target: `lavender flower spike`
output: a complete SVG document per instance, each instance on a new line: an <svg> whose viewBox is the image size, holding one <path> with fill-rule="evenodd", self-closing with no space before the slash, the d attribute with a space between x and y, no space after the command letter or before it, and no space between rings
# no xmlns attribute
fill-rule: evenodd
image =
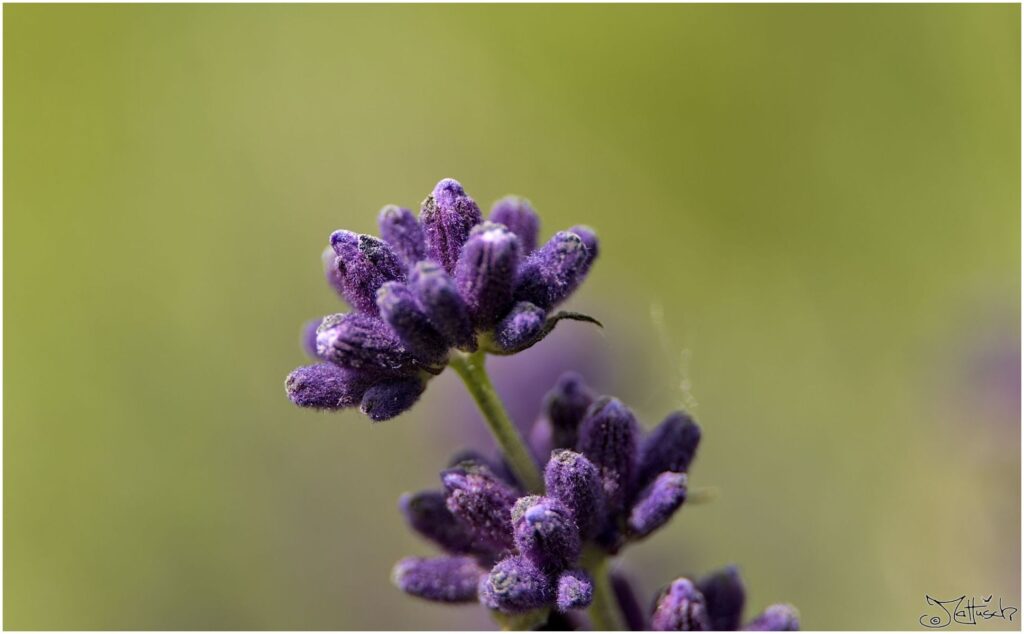
<svg viewBox="0 0 1024 634"><path fill-rule="evenodd" d="M503 224L519 238L523 254L527 255L535 250L540 226L540 219L527 199L516 196L508 196L496 202L492 208L489 219L493 222Z"/></svg>
<svg viewBox="0 0 1024 634"><path fill-rule="evenodd" d="M299 367L288 376L285 383L286 391L293 403L302 407L326 410L334 410L352 407L359 403L372 382L372 378L361 372L343 368L327 363Z"/></svg>
<svg viewBox="0 0 1024 634"><path fill-rule="evenodd" d="M656 631L704 631L710 629L704 598L689 579L681 578L673 582L663 593L658 600L651 621L652 629Z"/></svg>
<svg viewBox="0 0 1024 634"><path fill-rule="evenodd" d="M342 295L356 310L373 315L377 314L376 291L386 281L405 279L405 274L398 257L387 243L375 237L367 235L359 235L349 231L339 230L331 234L331 245L338 257L335 262L340 278Z"/></svg>
<svg viewBox="0 0 1024 634"><path fill-rule="evenodd" d="M787 604L774 604L767 608L743 629L750 631L799 631L799 612L794 606Z"/></svg>
<svg viewBox="0 0 1024 634"><path fill-rule="evenodd" d="M584 277L591 260L587 247L579 236L574 233L563 231L557 233L542 247L529 256L520 269L515 296L516 300L530 302L545 309L550 309L565 300L578 286Z"/></svg>
<svg viewBox="0 0 1024 634"><path fill-rule="evenodd" d="M553 591L549 579L541 570L526 558L514 555L499 562L492 569L490 573L480 584L479 595L481 602L487 607L507 613L524 612L542 607L551 601Z"/></svg>
<svg viewBox="0 0 1024 634"><path fill-rule="evenodd" d="M393 205L387 205L381 211L378 219L381 238L390 245L395 252L402 260L406 267L410 267L425 258L426 252L426 246L423 230L415 216L410 210Z"/></svg>
<svg viewBox="0 0 1024 634"><path fill-rule="evenodd" d="M740 629L743 610L745 603L746 591L738 570L735 566L727 566L700 579L697 583L697 587L704 596L711 629L723 631L731 631Z"/></svg>
<svg viewBox="0 0 1024 634"><path fill-rule="evenodd" d="M601 519L604 515L604 497L599 469L581 454L567 450L555 450L545 468L545 486L547 494L558 499L573 512L581 539L592 538L600 528Z"/></svg>
<svg viewBox="0 0 1024 634"><path fill-rule="evenodd" d="M448 494L447 501L448 509L471 530L478 541L498 550L511 548L513 543L510 511L518 496L510 486L500 480L486 466L470 463L464 463L442 472L442 481Z"/></svg>
<svg viewBox="0 0 1024 634"><path fill-rule="evenodd" d="M388 420L395 417L411 408L419 398L425 389L425 381L421 378L415 376L388 380L377 383L368 389L361 400L360 411L369 417L372 421L377 422Z"/></svg>
<svg viewBox="0 0 1024 634"><path fill-rule="evenodd" d="M441 180L435 187L432 194L422 203L420 219L426 237L427 255L442 265L448 273L453 273L462 248L474 226L482 222L482 215L475 201L467 195L459 182L449 178Z"/></svg>
<svg viewBox="0 0 1024 634"><path fill-rule="evenodd" d="M478 327L490 328L508 311L512 301L512 292L519 260L519 245L517 237L503 225L486 222L473 229L468 240L463 247L456 269L455 277L460 292L467 305L471 318Z"/></svg>
<svg viewBox="0 0 1024 634"><path fill-rule="evenodd" d="M636 469L637 440L639 429L633 413L617 398L603 397L590 407L581 426L578 448L600 471L609 511L619 511L626 502L626 495Z"/></svg>
<svg viewBox="0 0 1024 634"><path fill-rule="evenodd" d="M685 501L687 490L687 478L686 474L666 472L657 477L653 483L643 492L631 511L627 525L636 537L645 537L665 524Z"/></svg>
<svg viewBox="0 0 1024 634"><path fill-rule="evenodd" d="M476 601L480 580L485 573L471 557L448 557L428 558L410 557L399 562L395 567L392 574L393 582L404 592L427 600L448 603L463 603Z"/></svg>
<svg viewBox="0 0 1024 634"><path fill-rule="evenodd" d="M535 496L527 496L518 500L511 511L515 541L519 551L545 571L551 572L563 569L575 561L580 554L581 544L573 513L561 502L554 498Z"/></svg>
<svg viewBox="0 0 1024 634"><path fill-rule="evenodd" d="M583 570L572 570L564 573L558 578L555 601L557 610L561 612L588 607L591 603L593 598L593 581Z"/></svg>

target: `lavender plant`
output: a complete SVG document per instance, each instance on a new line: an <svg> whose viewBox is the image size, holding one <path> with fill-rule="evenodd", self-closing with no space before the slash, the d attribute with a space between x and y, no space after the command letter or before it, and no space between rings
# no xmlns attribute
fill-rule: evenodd
<svg viewBox="0 0 1024 634"><path fill-rule="evenodd" d="M472 452L459 454L441 474L442 489L403 496L399 505L411 528L446 552L441 557L404 559L394 568L393 580L405 593L443 603L481 602L506 629L576 629L583 608L593 629L730 630L740 628L745 598L739 575L732 567L696 582L680 577L659 594L648 622L625 578L609 570L609 560L628 545L646 538L667 523L687 498L689 468L700 441L701 429L685 412L674 412L648 434L642 434L633 412L616 398L596 395L575 373L563 375L545 400L543 412L526 443L495 393L484 367L487 355L512 355L539 343L563 319L598 322L578 313L553 311L581 284L599 253L596 233L582 225L558 232L538 248L539 218L526 200L510 196L497 202L485 221L478 206L457 181L445 178L422 203L418 220L409 210L389 205L380 212L380 238L341 230L334 232L323 258L328 282L354 310L311 321L304 330L304 347L317 363L295 369L285 381L289 398L299 406L332 411L356 406L374 422L393 418L413 406L432 378L450 366L463 379L503 453L497 461ZM745 629L797 629L797 614L791 606L772 605Z"/></svg>

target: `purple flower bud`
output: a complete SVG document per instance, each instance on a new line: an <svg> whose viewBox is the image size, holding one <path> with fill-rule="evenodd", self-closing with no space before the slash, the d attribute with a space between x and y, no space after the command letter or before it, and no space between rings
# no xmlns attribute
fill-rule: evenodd
<svg viewBox="0 0 1024 634"><path fill-rule="evenodd" d="M519 245L516 236L502 225L486 222L473 229L462 250L456 269L455 278L460 292L467 305L471 318L478 327L488 328L498 321L508 310L512 302L512 292L519 260Z"/></svg>
<svg viewBox="0 0 1024 634"><path fill-rule="evenodd" d="M519 496L514 489L502 481L489 469L481 465L470 463L463 463L442 472L441 477L447 493L447 508L471 530L477 542L498 551L512 548L513 542L510 510Z"/></svg>
<svg viewBox="0 0 1024 634"><path fill-rule="evenodd" d="M490 221L504 225L518 237L523 254L527 255L535 250L540 226L540 219L527 199L515 196L507 196L494 204L490 213Z"/></svg>
<svg viewBox="0 0 1024 634"><path fill-rule="evenodd" d="M562 231L557 233L546 244L529 256L520 268L518 281L514 295L516 300L530 302L545 309L550 309L563 301L578 287L585 274L589 257L587 248L580 237L574 233Z"/></svg>
<svg viewBox="0 0 1024 634"><path fill-rule="evenodd" d="M471 229L482 221L482 215L478 206L465 192L460 183L452 179L444 179L435 186L432 194L422 203L420 219L426 237L427 255L441 264L448 273L453 273L463 246L469 236Z"/></svg>
<svg viewBox="0 0 1024 634"><path fill-rule="evenodd" d="M635 631L644 631L648 630L645 613L637 598L629 578L620 571L612 571L611 576L612 588L628 630Z"/></svg>
<svg viewBox="0 0 1024 634"><path fill-rule="evenodd" d="M736 566L728 566L704 577L697 582L697 586L704 597L710 625L712 630L727 631L734 631L740 628L745 601L745 588Z"/></svg>
<svg viewBox="0 0 1024 634"><path fill-rule="evenodd" d="M704 598L691 581L681 577L675 581L662 593L657 602L652 618L652 629L656 631L704 631L710 628Z"/></svg>
<svg viewBox="0 0 1024 634"><path fill-rule="evenodd" d="M453 279L437 264L429 262L420 262L413 269L410 275L409 285L421 308L434 326L447 340L452 346L471 351L476 349L476 341L473 326L469 318L469 313Z"/></svg>
<svg viewBox="0 0 1024 634"><path fill-rule="evenodd" d="M477 565L475 560L469 557L445 557L429 558L412 557L401 560L395 567L392 574L393 581L398 588L407 593L427 600L448 603L467 603L476 601L478 588L482 577L487 573Z"/></svg>
<svg viewBox="0 0 1024 634"><path fill-rule="evenodd" d="M414 368L414 361L391 330L379 319L363 314L350 313L332 315L324 318L318 330L317 339L317 348L318 356L344 367L356 369L364 368L387 372L409 371Z"/></svg>
<svg viewBox="0 0 1024 634"><path fill-rule="evenodd" d="M495 329L495 340L499 348L505 351L516 351L533 344L544 330L546 314L544 310L528 302L519 302L512 309L500 322Z"/></svg>
<svg viewBox="0 0 1024 634"><path fill-rule="evenodd" d="M687 478L685 474L670 472L666 472L659 475L641 494L631 510L628 521L629 529L638 537L645 537L665 524L685 500L687 489Z"/></svg>
<svg viewBox="0 0 1024 634"><path fill-rule="evenodd" d="M593 583L590 577L582 570L571 570L563 573L558 579L556 593L556 609L561 612L589 607L593 598Z"/></svg>
<svg viewBox="0 0 1024 634"><path fill-rule="evenodd" d="M414 530L446 551L453 554L472 554L477 552L470 531L447 509L445 493L437 491L425 491L412 494L405 494L400 498L399 507L406 520Z"/></svg>
<svg viewBox="0 0 1024 634"><path fill-rule="evenodd" d="M355 406L376 377L359 371L342 368L327 362L314 365L299 367L288 375L285 384L287 394L292 402L302 407L330 410L335 410Z"/></svg>
<svg viewBox="0 0 1024 634"><path fill-rule="evenodd" d="M620 400L610 397L602 397L589 408L581 425L578 449L599 468L609 512L617 512L623 508L628 490L632 482L636 467L638 425L632 412Z"/></svg>
<svg viewBox="0 0 1024 634"><path fill-rule="evenodd" d="M539 608L551 602L553 591L549 579L542 571L525 557L512 556L497 563L480 585L479 592L480 600L486 607L508 613L523 612Z"/></svg>
<svg viewBox="0 0 1024 634"><path fill-rule="evenodd" d="M306 322L303 326L301 338L301 343L303 351L310 357L315 359L318 358L316 347L316 342L317 332L323 318L317 318Z"/></svg>
<svg viewBox="0 0 1024 634"><path fill-rule="evenodd" d="M420 308L408 286L399 282L387 282L377 291L377 302L381 316L396 334L405 349L427 365L443 366L448 352L448 344L444 337L435 329L426 315Z"/></svg>
<svg viewBox="0 0 1024 634"><path fill-rule="evenodd" d="M362 312L375 315L377 311L376 298L376 291L385 281L404 280L405 276L399 258L387 244L378 238L367 235L359 235L349 231L339 230L331 234L331 245L338 257L336 261L340 276L343 296L354 308Z"/></svg>
<svg viewBox="0 0 1024 634"><path fill-rule="evenodd" d="M573 512L581 538L585 540L593 537L600 528L604 518L604 496L599 469L581 454L567 450L556 450L552 454L545 468L545 486L547 494L561 501Z"/></svg>
<svg viewBox="0 0 1024 634"><path fill-rule="evenodd" d="M799 612L794 606L787 604L774 604L767 608L743 629L750 631L799 631Z"/></svg>
<svg viewBox="0 0 1024 634"><path fill-rule="evenodd" d="M392 419L411 408L425 390L426 384L420 377L411 377L390 379L375 384L366 391L361 401L360 411L376 422Z"/></svg>
<svg viewBox="0 0 1024 634"><path fill-rule="evenodd" d="M587 259L585 264L583 274L587 272L599 254L599 241L596 234L592 228L584 225L575 225L569 231L579 236L587 248Z"/></svg>
<svg viewBox="0 0 1024 634"><path fill-rule="evenodd" d="M528 496L519 499L514 506L511 513L514 530L514 538L519 551L545 571L552 572L563 569L574 563L579 556L581 547L579 533L571 510L557 499L537 496Z"/></svg>
<svg viewBox="0 0 1024 634"><path fill-rule="evenodd" d="M390 245L406 266L410 267L425 258L426 248L423 230L415 216L410 210L392 205L387 205L381 211L378 219L381 238Z"/></svg>
<svg viewBox="0 0 1024 634"><path fill-rule="evenodd" d="M579 426L588 408L593 402L596 396L587 386L579 374L570 371L561 375L555 386L545 397L544 412L551 424L553 446L557 448L574 448L577 443Z"/></svg>
<svg viewBox="0 0 1024 634"><path fill-rule="evenodd" d="M681 472L687 471L695 455L701 436L701 429L685 412L673 412L646 437L641 444L637 483L638 488L645 486L657 475L666 471Z"/></svg>

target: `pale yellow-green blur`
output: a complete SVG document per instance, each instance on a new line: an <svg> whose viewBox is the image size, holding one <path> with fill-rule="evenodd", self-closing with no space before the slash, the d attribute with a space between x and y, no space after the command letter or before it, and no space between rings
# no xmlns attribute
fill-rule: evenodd
<svg viewBox="0 0 1024 634"><path fill-rule="evenodd" d="M322 280L319 253L334 228L374 231L376 211L387 202L415 207L441 177L456 177L483 203L512 192L531 197L548 233L582 221L599 229L603 256L571 306L586 306L607 325L595 346L642 345L630 367L616 367L622 395L651 426L671 407L690 406L706 430L691 482L718 488L714 502L685 508L673 524L625 556L648 596L677 575L738 562L749 585L751 614L772 601L794 602L808 628L917 628L926 596L994 595L1019 608L1020 7L1002 6L126 6L6 5L4 9L4 626L9 629L472 628L488 625L478 609L434 607L402 596L388 581L397 558L434 551L407 532L395 508L400 492L435 485L455 425L446 408L456 387L447 373L410 415L375 426L355 412L324 416L291 406L281 383L302 358L297 339L304 320L343 309Z"/></svg>

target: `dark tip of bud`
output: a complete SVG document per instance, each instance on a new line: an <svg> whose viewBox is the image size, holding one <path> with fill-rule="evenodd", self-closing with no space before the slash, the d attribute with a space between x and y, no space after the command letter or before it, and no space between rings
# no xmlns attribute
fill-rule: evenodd
<svg viewBox="0 0 1024 634"><path fill-rule="evenodd" d="M591 228L585 225L576 225L569 230L581 238L583 243L587 248L587 257L584 269L584 274L587 271L599 255L599 241L595 231Z"/></svg>
<svg viewBox="0 0 1024 634"><path fill-rule="evenodd" d="M685 500L687 491L687 479L686 474L667 472L658 476L641 495L631 511L628 522L629 527L636 537L645 537L668 522Z"/></svg>
<svg viewBox="0 0 1024 634"><path fill-rule="evenodd" d="M710 624L713 630L732 631L740 628L745 602L745 588L736 566L728 566L704 577L697 582L697 586L705 598Z"/></svg>
<svg viewBox="0 0 1024 634"><path fill-rule="evenodd" d="M556 596L556 607L559 612L566 612L570 610L586 608L591 604L593 597L593 583L589 576L582 570L572 570L564 573L558 578Z"/></svg>
<svg viewBox="0 0 1024 634"><path fill-rule="evenodd" d="M425 389L425 382L418 377L411 377L388 380L378 383L368 389L361 400L360 410L372 420L378 422L391 419L408 410L413 406Z"/></svg>
<svg viewBox="0 0 1024 634"><path fill-rule="evenodd" d="M519 239L523 254L527 255L535 250L540 226L540 220L529 201L524 198L513 196L508 196L496 202L492 208L490 215L490 220L504 225L510 229Z"/></svg>
<svg viewBox="0 0 1024 634"><path fill-rule="evenodd" d="M596 396L578 373L569 371L561 375L553 389L546 394L544 405L544 411L552 427L552 445L557 448L574 448L577 443L579 426L588 408L593 402Z"/></svg>
<svg viewBox="0 0 1024 634"><path fill-rule="evenodd" d="M467 603L476 601L478 588L481 579L485 573L471 557L448 557L428 558L410 557L399 562L393 570L392 579L395 585L408 594L431 601L447 603Z"/></svg>
<svg viewBox="0 0 1024 634"><path fill-rule="evenodd" d="M710 629L704 598L689 579L681 578L673 582L661 595L657 601L651 624L654 631L704 631Z"/></svg>

